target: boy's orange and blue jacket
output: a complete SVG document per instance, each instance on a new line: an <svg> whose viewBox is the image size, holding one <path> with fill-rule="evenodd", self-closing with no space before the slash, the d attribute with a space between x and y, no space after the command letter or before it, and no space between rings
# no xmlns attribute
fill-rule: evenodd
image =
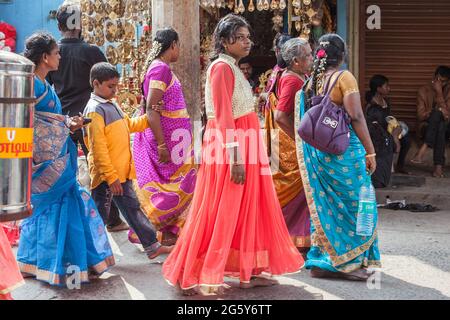
<svg viewBox="0 0 450 320"><path fill-rule="evenodd" d="M84 141L89 150L88 159L89 169L91 181L91 189L98 187L101 183L106 182L109 186L118 179L123 183L129 179L135 179L136 175L131 151L130 134L134 132L140 132L150 127L146 115L136 118L130 118L117 106L113 102L104 99L92 93L91 97L83 113L84 116L92 119L92 122L83 128L84 134Z"/></svg>

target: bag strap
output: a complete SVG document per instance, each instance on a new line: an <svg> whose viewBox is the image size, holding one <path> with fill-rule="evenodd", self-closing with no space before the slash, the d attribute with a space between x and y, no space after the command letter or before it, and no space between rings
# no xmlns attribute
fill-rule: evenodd
<svg viewBox="0 0 450 320"><path fill-rule="evenodd" d="M336 85L339 79L345 71L340 71L340 72L334 81L331 87L329 88L328 88L332 78L336 73L337 71L333 73L328 80L328 82L324 90L324 95L329 95Z"/></svg>

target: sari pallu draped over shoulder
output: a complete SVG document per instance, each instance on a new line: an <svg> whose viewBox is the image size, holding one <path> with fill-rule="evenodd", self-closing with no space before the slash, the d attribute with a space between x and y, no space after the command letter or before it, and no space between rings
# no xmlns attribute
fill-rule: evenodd
<svg viewBox="0 0 450 320"><path fill-rule="evenodd" d="M377 231L376 227L371 237L364 237L356 234L356 222L359 203L359 193L362 185L367 177L365 156L366 152L361 142L352 128L350 134L350 146L343 155L334 155L322 152L302 141L297 133L301 119L305 113L305 94L303 90L297 94L295 116L297 154L311 217L311 236L312 244L306 265L308 269L315 267L334 272L343 272L348 273L361 268L376 267L381 267ZM375 222L377 225L377 215Z"/></svg>
<svg viewBox="0 0 450 320"><path fill-rule="evenodd" d="M106 234L104 225L95 205L88 192L79 186L76 180L77 158L76 146L69 137L69 131L64 122L64 116L49 112L36 112L34 121L34 142L32 188L32 195L33 215L23 221L17 259L22 272L33 276L52 285L65 285L68 276L83 283L88 281L88 271L102 273L114 264L113 254Z"/></svg>
<svg viewBox="0 0 450 320"><path fill-rule="evenodd" d="M309 213L302 181L298 165L295 142L277 123L275 119L275 113L278 109L279 104L281 101L282 112L293 112L294 106L294 98L297 91L302 87L303 83L296 77L289 76L288 81L282 81L282 75L284 70L280 70L274 75L272 75L273 83L268 92L268 100L265 110L265 122L267 149L273 171L273 179L274 185L292 241L297 248L309 248L311 243L310 240L310 222Z"/></svg>

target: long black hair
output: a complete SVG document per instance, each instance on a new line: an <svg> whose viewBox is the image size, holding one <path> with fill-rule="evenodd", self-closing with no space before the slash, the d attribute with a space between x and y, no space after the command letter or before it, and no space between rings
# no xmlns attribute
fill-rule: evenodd
<svg viewBox="0 0 450 320"><path fill-rule="evenodd" d="M55 38L50 34L46 32L36 32L26 39L25 43L25 47L24 56L33 62L37 67L41 63L43 58L44 54L51 54L51 51L57 47L57 42Z"/></svg>
<svg viewBox="0 0 450 320"><path fill-rule="evenodd" d="M319 40L319 44L315 52L314 56L314 60L313 71L311 79L311 94L315 95L318 88L319 82L324 80L324 75L327 70L331 68L335 68L340 66L345 60L348 54L347 47L345 42L342 37L336 34L329 33L322 36ZM323 58L319 58L317 55L321 50L325 51L326 56Z"/></svg>
<svg viewBox="0 0 450 320"><path fill-rule="evenodd" d="M248 28L251 33L251 28L248 22L242 17L238 15L232 14L228 14L220 20L215 29L213 35L213 42L214 48L211 57L211 62L217 59L219 55L225 52L224 41L226 40L232 43L236 43L235 35L238 29L243 27Z"/></svg>
<svg viewBox="0 0 450 320"><path fill-rule="evenodd" d="M169 27L168 28L164 28L157 31L153 40L152 48L146 61L144 65L144 69L143 78L140 80L143 82L145 78L145 74L148 69L153 61L157 58L161 57L171 46L175 42L179 42L179 35L173 28Z"/></svg>
<svg viewBox="0 0 450 320"><path fill-rule="evenodd" d="M366 92L366 94L365 98L367 103L370 103L376 94L378 89L384 85L389 82L389 79L383 75L374 75L370 80L369 87L369 91Z"/></svg>

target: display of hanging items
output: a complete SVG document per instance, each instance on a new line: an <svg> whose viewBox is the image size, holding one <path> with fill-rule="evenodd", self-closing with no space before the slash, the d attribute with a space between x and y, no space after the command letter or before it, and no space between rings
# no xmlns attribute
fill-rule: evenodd
<svg viewBox="0 0 450 320"><path fill-rule="evenodd" d="M142 65L151 48L151 31L149 26L151 25L151 8L149 0L81 0L82 22L83 37L88 43L103 47L106 56L109 62L120 69L121 77L119 84L119 90L116 101L127 114L132 115L139 106L139 102L141 93L140 80L142 73L145 72Z"/></svg>
<svg viewBox="0 0 450 320"><path fill-rule="evenodd" d="M288 6L288 0L251 0L247 1L247 8L245 5L243 0L201 0L200 3L202 7L206 9L211 8L218 10L222 8L226 8L236 14L243 14L247 12L262 11L271 11L274 13L274 17L272 19L273 25L273 29L278 32L282 29L284 21L283 15L285 10Z"/></svg>

